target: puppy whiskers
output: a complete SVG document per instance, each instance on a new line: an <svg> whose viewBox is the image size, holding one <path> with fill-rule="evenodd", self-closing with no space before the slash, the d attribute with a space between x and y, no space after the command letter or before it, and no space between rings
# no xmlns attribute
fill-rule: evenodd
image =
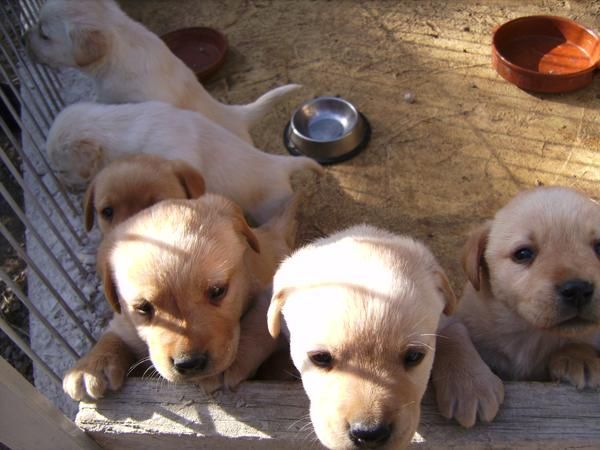
<svg viewBox="0 0 600 450"><path fill-rule="evenodd" d="M132 365L129 369L127 373L127 377L128 376L138 367L142 364L146 362L150 361L150 357L148 356L141 359Z"/></svg>

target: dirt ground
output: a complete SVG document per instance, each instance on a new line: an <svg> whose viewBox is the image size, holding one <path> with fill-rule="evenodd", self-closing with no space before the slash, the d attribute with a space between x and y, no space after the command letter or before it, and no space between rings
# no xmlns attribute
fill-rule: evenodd
<svg viewBox="0 0 600 450"><path fill-rule="evenodd" d="M369 119L373 128L372 142L362 154L350 161L327 168L327 175L318 181L308 175L297 180L297 186L306 193L301 215L301 239L306 240L362 221L420 238L432 247L459 291L464 279L458 260L466 231L489 217L519 190L538 185L564 185L579 188L596 198L600 197L600 78L585 90L563 95L534 95L520 90L500 78L490 66L490 45L492 28L506 20L530 14L551 14L569 17L600 31L600 2L594 1L383 1L299 1L120 0L127 12L159 34L186 26L211 26L226 32L231 48L226 65L206 87L217 97L228 102L248 102L275 85L291 82L301 83L306 87L262 122L254 133L256 145L270 152L285 154L281 133L294 106L315 95L338 94L354 102ZM414 93L415 103L402 101L405 92Z"/></svg>

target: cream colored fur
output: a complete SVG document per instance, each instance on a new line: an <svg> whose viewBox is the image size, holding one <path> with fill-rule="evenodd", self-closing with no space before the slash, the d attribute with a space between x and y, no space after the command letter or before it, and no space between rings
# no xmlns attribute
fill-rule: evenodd
<svg viewBox="0 0 600 450"><path fill-rule="evenodd" d="M302 382L310 400L310 414L317 436L326 447L337 450L358 448L400 449L408 445L419 423L420 403L427 385L434 357L438 323L444 310L452 311L456 300L442 269L424 245L410 238L400 236L366 225L352 227L316 241L298 250L282 263L274 278L274 294L269 311L269 327L273 335L279 334L281 313L289 330L292 360L302 376ZM380 443L362 441L350 432L354 428L375 428L390 427L391 434ZM311 352L328 352L333 360L329 368L318 367L311 359ZM417 352L424 357L412 367L406 359Z"/></svg>
<svg viewBox="0 0 600 450"><path fill-rule="evenodd" d="M66 108L56 119L48 135L47 152L52 167L67 184L75 188L84 187L101 168L117 158L141 153L185 161L201 173L206 183L207 191L223 195L235 201L258 223L265 223L279 206L292 195L290 175L298 170L309 169L321 174L323 170L319 164L309 158L273 155L261 151L196 112L181 110L160 101L119 105L106 105L91 103L79 103Z"/></svg>
<svg viewBox="0 0 600 450"><path fill-rule="evenodd" d="M150 360L160 375L172 382L190 382L201 384L207 392L223 387L233 388L253 374L261 363L283 343L269 336L266 320L272 278L278 264L290 251L289 243L294 240L297 202L294 198L277 217L259 228L249 229L238 206L221 196L207 194L195 200L166 200L142 211L114 228L105 238L99 250L98 265L107 299L114 309L115 314L107 330L94 347L64 376L63 389L74 399L101 398L108 389L118 389L122 384L128 368L135 360ZM206 365L182 372L174 362L191 355L205 355Z"/></svg>
<svg viewBox="0 0 600 450"><path fill-rule="evenodd" d="M128 17L113 0L49 0L41 7L38 23L29 30L26 40L29 50L39 62L55 67L74 67L94 79L98 101L104 103L144 102L151 100L163 101L180 108L194 110L227 129L247 142L252 143L249 130L252 126L272 109L273 104L301 86L292 84L279 87L267 93L252 103L245 105L225 105L213 98L198 81L192 71L170 51L161 39L142 25Z"/></svg>
<svg viewBox="0 0 600 450"><path fill-rule="evenodd" d="M600 304L600 208L597 202L574 190L562 187L543 187L520 193L496 214L493 220L474 230L465 247L464 266L470 281L466 287L458 314L466 326L479 352L492 369L505 380L564 381L575 385L579 388L600 386L600 358L599 354ZM558 292L560 286L572 279L588 281L594 288L588 303L578 309L565 306ZM536 257L527 264L515 262L514 253L522 247L531 247Z"/></svg>

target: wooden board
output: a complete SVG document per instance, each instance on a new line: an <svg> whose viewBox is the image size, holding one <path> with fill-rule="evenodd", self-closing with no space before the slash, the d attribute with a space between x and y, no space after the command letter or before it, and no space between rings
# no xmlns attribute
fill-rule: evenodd
<svg viewBox="0 0 600 450"><path fill-rule="evenodd" d="M247 382L235 393L219 393L211 399L193 385L174 385L163 382L129 379L122 390L97 403L81 403L76 423L106 449L151 449L155 448L241 450L320 449L307 416L308 402L300 383ZM428 393L424 401L421 424L413 444L415 449L482 448L506 449L519 448L563 449L567 448L600 449L600 392L579 392L571 386L540 383L508 383L506 387L506 400L498 417L490 424L479 424L468 431L438 415L432 396Z"/></svg>

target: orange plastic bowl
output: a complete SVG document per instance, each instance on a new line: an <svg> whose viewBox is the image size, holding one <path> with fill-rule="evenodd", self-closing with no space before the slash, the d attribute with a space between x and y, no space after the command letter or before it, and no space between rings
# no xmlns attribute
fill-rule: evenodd
<svg viewBox="0 0 600 450"><path fill-rule="evenodd" d="M492 44L492 63L497 72L508 81L525 90L546 93L555 93L572 91L590 84L593 78L593 73L600 61L600 38L597 33L569 19L556 16L528 16L511 20L498 27L494 33Z"/></svg>
<svg viewBox="0 0 600 450"><path fill-rule="evenodd" d="M188 66L196 75L200 81L206 81L218 71L224 65L228 44L226 37L220 32L212 28L200 27L193 27L173 31L162 36L163 40L172 52Z"/></svg>

